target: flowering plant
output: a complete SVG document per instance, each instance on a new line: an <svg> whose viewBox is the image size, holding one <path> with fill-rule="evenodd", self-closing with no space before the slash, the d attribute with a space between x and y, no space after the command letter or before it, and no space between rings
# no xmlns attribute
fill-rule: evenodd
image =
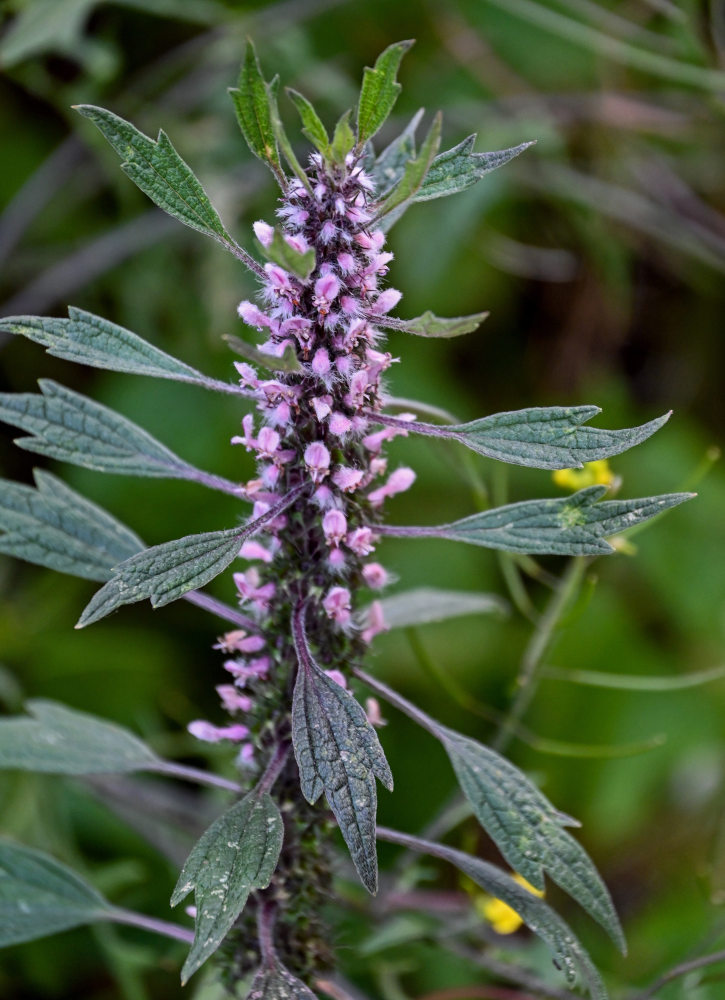
<svg viewBox="0 0 725 1000"><path fill-rule="evenodd" d="M18 443L32 451L110 473L192 480L252 506L245 523L146 547L131 530L45 472L37 471L35 488L3 481L0 552L104 583L80 616L78 627L90 625L126 604L149 599L155 608L184 597L226 622L217 644L229 680L216 686L227 721L189 720L193 737L234 747L237 781L162 759L128 731L44 700L28 703L29 716L0 721L0 766L84 776L145 770L226 788L238 797L199 838L179 875L172 906L194 893L194 931L115 907L49 856L8 842L0 845L2 943L9 944L98 919L135 924L191 943L181 974L184 983L218 950L226 984L252 998L312 997L311 989L335 991L324 977L333 963L323 913L332 889L331 845L337 825L362 884L373 895L378 891L377 839L448 861L493 898L544 939L569 985L581 984L595 999L607 996L601 977L571 929L542 898L545 874L580 903L623 949L623 935L610 895L585 851L566 829L577 822L557 810L525 775L499 753L533 693L532 674L589 558L613 551L607 539L687 499L688 493L636 499L603 499L608 485L588 485L569 497L505 504L435 527L390 525L383 517L386 500L412 487L416 475L408 466L388 470L384 447L395 436L415 434L452 440L482 456L530 468L561 470L603 460L647 439L668 417L616 432L588 426L598 407L539 407L487 416L468 423L425 422L426 406L388 395L384 376L395 359L385 350L384 330L445 339L476 330L485 313L445 320L428 312L412 320L393 317L402 294L384 283L394 255L385 250L386 232L413 203L456 194L525 150L529 143L494 153L473 153L475 135L440 153L441 119L437 114L418 147L419 115L376 156L372 142L396 103L398 66L410 43L391 44L365 72L355 118L344 113L330 136L309 101L290 91L314 151L303 168L292 149L277 112L277 79L265 81L250 43L233 99L240 128L252 152L270 168L281 190L277 222L254 225L257 260L228 233L200 184L162 131L154 141L108 110L79 106L123 158L123 169L152 200L176 218L220 243L260 280L259 298L237 307L242 323L262 334L257 343L234 339L238 383L224 383L208 377L107 320L72 307L67 319L24 316L2 319L1 329L36 340L56 356L116 371L193 383L251 405L231 443L255 454L256 475L242 484L196 469L122 416L53 382L41 380L41 394L2 394L0 417L30 433ZM367 646L384 629L487 609L489 598L423 588L380 600L389 575L377 556L378 545L389 536L448 539L522 555L558 554L574 557L541 621L522 689L494 750L437 722L362 668ZM392 791L393 779L377 730L382 723L379 698L408 715L444 746L469 807L517 876L454 848L376 825L376 781ZM241 557L250 567L233 574L240 607L227 606L201 589ZM355 681L372 692L363 709L350 688ZM319 804L323 793L336 824Z"/></svg>

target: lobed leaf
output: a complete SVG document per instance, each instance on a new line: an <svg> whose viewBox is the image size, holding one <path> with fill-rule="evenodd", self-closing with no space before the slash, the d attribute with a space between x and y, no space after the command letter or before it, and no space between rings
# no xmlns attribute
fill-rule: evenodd
<svg viewBox="0 0 725 1000"><path fill-rule="evenodd" d="M36 699L28 701L26 707L31 716L0 719L0 770L20 770L67 775L116 774L145 770L160 770L164 763L147 745L126 729L115 724L48 700Z"/></svg>
<svg viewBox="0 0 725 1000"><path fill-rule="evenodd" d="M187 536L146 549L127 559L113 568L111 578L93 597L79 619L76 628L81 628L101 619L122 605L150 599L153 607L161 607L208 583L223 571L238 555L241 544L289 506L301 491L301 487L293 490L261 516L239 527Z"/></svg>
<svg viewBox="0 0 725 1000"><path fill-rule="evenodd" d="M201 184L173 146L164 132L160 130L155 141L147 136L121 117L105 109L90 105L77 105L74 109L92 121L123 160L121 168L151 200L169 214L188 226L214 239L238 256L242 255L247 263L252 260L237 245L225 229Z"/></svg>
<svg viewBox="0 0 725 1000"><path fill-rule="evenodd" d="M279 229L275 228L271 242L266 246L257 240L257 245L261 253L270 261L277 264L304 281L308 279L316 265L316 258L315 251L311 248L302 253L290 246Z"/></svg>
<svg viewBox="0 0 725 1000"><path fill-rule="evenodd" d="M623 932L609 893L587 853L563 827L573 822L558 812L524 774L496 752L435 722L434 732L446 749L461 787L482 826L492 838L508 863L538 889L544 889L544 872L548 875L597 920L624 953L626 948Z"/></svg>
<svg viewBox="0 0 725 1000"><path fill-rule="evenodd" d="M375 845L375 819L377 802L375 776L391 791L394 780L377 735L361 707L350 693L325 674L311 656L304 631L302 613L297 611L293 619L293 635L298 662L298 669L292 703L292 730L294 750L300 774L302 794L313 805L324 790L363 884L373 895L377 890L377 859Z"/></svg>
<svg viewBox="0 0 725 1000"><path fill-rule="evenodd" d="M423 587L393 595L380 600L384 621L389 629L413 627L471 614L484 614L488 613L507 614L509 609L507 602L498 595L472 592L454 591Z"/></svg>
<svg viewBox="0 0 725 1000"><path fill-rule="evenodd" d="M116 412L51 380L40 379L41 394L27 393L0 393L0 419L31 433L33 437L15 439L18 445L30 451L87 468L109 473L159 478L195 479L198 471L186 463L141 428Z"/></svg>
<svg viewBox="0 0 725 1000"><path fill-rule="evenodd" d="M171 898L171 905L175 906L194 889L196 909L194 942L182 969L182 986L219 946L243 909L251 892L268 886L276 868L283 841L283 824L279 810L270 795L254 790L221 815L202 836L192 850L182 870Z"/></svg>
<svg viewBox="0 0 725 1000"><path fill-rule="evenodd" d="M160 350L126 329L98 316L75 307L68 307L69 318L22 316L4 317L0 319L0 331L11 334L22 335L44 346L50 355L97 368L199 384L212 387L215 383L191 367Z"/></svg>
<svg viewBox="0 0 725 1000"><path fill-rule="evenodd" d="M378 207L375 218L379 220L385 219L385 223L380 227L386 230L397 220L414 200L422 185L439 147L442 122L442 117L439 111L434 117L431 127L415 159L407 162L400 180Z"/></svg>
<svg viewBox="0 0 725 1000"><path fill-rule="evenodd" d="M375 160L370 170L374 185L375 192L378 198L382 198L389 193L402 178L408 161L414 159L416 154L415 133L425 110L421 108L413 117L402 133L385 148Z"/></svg>
<svg viewBox="0 0 725 1000"><path fill-rule="evenodd" d="M365 67L357 112L357 122L358 144L360 148L377 133L387 119L402 88L396 79L399 66L403 56L413 44L413 40L406 40L389 46L379 55L373 68Z"/></svg>
<svg viewBox="0 0 725 1000"><path fill-rule="evenodd" d="M36 488L0 479L0 553L12 556L62 572L88 579L104 581L110 577L112 567L143 549L143 543L135 534L101 508L93 504L48 473L35 469Z"/></svg>
<svg viewBox="0 0 725 1000"><path fill-rule="evenodd" d="M113 910L102 896L75 873L49 856L36 850L5 840L0 840L0 947L17 944L100 920L108 919Z"/></svg>
<svg viewBox="0 0 725 1000"><path fill-rule="evenodd" d="M562 971L569 986L583 985L594 1000L608 1000L608 994L599 974L586 951L569 927L549 906L545 901L526 890L510 876L496 866L450 847L382 828L377 832L380 838L444 860L456 867L492 896L505 902L518 914L531 930L547 944L555 956L555 964Z"/></svg>
<svg viewBox="0 0 725 1000"><path fill-rule="evenodd" d="M475 134L468 137L454 147L436 156L424 181L414 197L415 202L425 201L458 193L473 185L487 173L505 164L531 146L534 142L527 142L505 150L483 153L472 153L476 138Z"/></svg>
<svg viewBox="0 0 725 1000"><path fill-rule="evenodd" d="M275 961L258 969L252 981L246 1000L316 1000L315 994L303 983L289 972L289 971L279 960Z"/></svg>
<svg viewBox="0 0 725 1000"><path fill-rule="evenodd" d="M253 44L248 40L243 64L241 69L238 88L229 88L229 93L232 99L240 128L250 150L254 155L269 166L277 179L284 185L285 179L280 160L270 104L269 90L262 74ZM273 90L276 90L276 81L273 81Z"/></svg>
<svg viewBox="0 0 725 1000"><path fill-rule="evenodd" d="M591 486L565 498L524 501L496 508L444 525L432 528L402 528L384 525L376 529L382 534L400 537L433 537L461 541L485 547L527 554L593 555L612 553L613 549L606 538L647 520L691 498L695 494L679 493L629 500L610 500L597 503L608 490L603 486Z"/></svg>
<svg viewBox="0 0 725 1000"><path fill-rule="evenodd" d="M293 89L288 87L286 91L298 110L303 124L303 132L325 159L330 159L330 141L326 129L309 100L300 93Z"/></svg>
<svg viewBox="0 0 725 1000"><path fill-rule="evenodd" d="M445 318L436 316L430 309L420 316L409 320L401 320L394 317L370 315L370 319L378 325L395 330L429 338L448 339L469 333L477 329L488 316L488 311L455 318Z"/></svg>

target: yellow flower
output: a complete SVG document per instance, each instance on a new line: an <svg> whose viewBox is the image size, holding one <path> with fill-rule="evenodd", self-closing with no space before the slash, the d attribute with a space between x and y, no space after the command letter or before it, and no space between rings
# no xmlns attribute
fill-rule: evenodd
<svg viewBox="0 0 725 1000"><path fill-rule="evenodd" d="M560 487L574 491L594 485L605 485L615 489L619 486L620 480L611 469L607 460L603 459L586 463L579 469L564 469L553 472L552 477L555 484Z"/></svg>
<svg viewBox="0 0 725 1000"><path fill-rule="evenodd" d="M502 900L478 893L474 901L477 910L485 920L489 922L496 933L504 935L513 933L521 927L523 921L516 911ZM513 873L513 879L530 893L540 898L544 897L544 892L537 889L518 873Z"/></svg>

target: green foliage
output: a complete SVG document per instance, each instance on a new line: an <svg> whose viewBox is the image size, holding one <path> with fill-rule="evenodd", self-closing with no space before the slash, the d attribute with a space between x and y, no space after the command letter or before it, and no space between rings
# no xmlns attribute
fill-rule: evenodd
<svg viewBox="0 0 725 1000"><path fill-rule="evenodd" d="M377 195L382 198L388 194L402 178L407 162L415 158L416 153L415 136L416 129L424 114L424 109L419 109L406 127L375 159L371 172Z"/></svg>
<svg viewBox="0 0 725 1000"><path fill-rule="evenodd" d="M306 281L316 266L315 251L311 248L302 253L296 250L286 242L280 230L275 227L271 242L265 246L259 240L255 241L259 250L269 261L276 263L302 280Z"/></svg>
<svg viewBox="0 0 725 1000"><path fill-rule="evenodd" d="M299 769L302 792L309 803L314 804L324 791L350 852L352 859L364 885L373 894L377 892L377 860L375 847L376 777L391 791L393 786L393 777L375 731L367 719L363 710L351 694L323 672L309 653L300 621L293 625L299 667L292 701L292 729L294 750Z"/></svg>
<svg viewBox="0 0 725 1000"><path fill-rule="evenodd" d="M439 112L434 117L432 125L415 158L407 161L401 178L382 202L377 210L376 219L381 221L381 229L388 230L414 200L421 187L439 148L443 115Z"/></svg>
<svg viewBox="0 0 725 1000"><path fill-rule="evenodd" d="M68 868L41 852L0 839L0 946L10 945L66 930L102 919L108 919L111 908L99 893Z"/></svg>
<svg viewBox="0 0 725 1000"><path fill-rule="evenodd" d="M491 171L505 164L535 143L527 142L505 150L485 153L472 153L476 135L471 135L452 148L436 156L419 189L414 197L415 201L425 201L458 193L477 183L481 178Z"/></svg>
<svg viewBox="0 0 725 1000"><path fill-rule="evenodd" d="M232 99L240 129L252 153L263 162L268 165L279 182L284 186L285 180L280 160L270 104L270 90L276 102L277 78L269 85L264 80L252 42L248 40L245 56L240 75L238 88L230 88L229 93Z"/></svg>
<svg viewBox="0 0 725 1000"><path fill-rule="evenodd" d="M448 339L470 333L477 329L488 316L488 311L455 318L445 318L436 316L432 311L428 310L420 316L407 320L399 320L389 317L383 317L379 321L382 326L423 337L441 339Z"/></svg>
<svg viewBox="0 0 725 1000"><path fill-rule="evenodd" d="M3 533L0 537L0 552L61 572L99 581L107 581L114 566L138 552L144 545L137 536L109 514L74 491L49 473L35 470L36 488L0 479L0 507Z"/></svg>
<svg viewBox="0 0 725 1000"><path fill-rule="evenodd" d="M194 942L182 970L183 985L219 946L243 909L251 892L268 886L277 865L283 838L283 825L279 810L268 794L254 790L220 816L206 831L194 847L182 870L171 898L171 905L176 906L194 889L196 909Z"/></svg>
<svg viewBox="0 0 725 1000"><path fill-rule="evenodd" d="M401 86L396 79L398 69L403 56L414 43L409 40L390 45L378 57L373 68L365 67L357 111L357 123L358 145L361 149L377 133L389 116L401 90Z"/></svg>
<svg viewBox="0 0 725 1000"><path fill-rule="evenodd" d="M388 629L413 627L471 614L488 614L507 615L509 608L507 603L500 595L472 592L448 591L434 588L422 587L380 599L384 620Z"/></svg>
<svg viewBox="0 0 725 1000"><path fill-rule="evenodd" d="M262 966L256 973L251 985L247 1000L317 1000L311 990L289 972L277 959L276 960L268 965Z"/></svg>
<svg viewBox="0 0 725 1000"><path fill-rule="evenodd" d="M300 115L303 125L303 132L326 160L330 158L330 141L325 127L311 103L301 94L292 88L285 89L295 105Z"/></svg>

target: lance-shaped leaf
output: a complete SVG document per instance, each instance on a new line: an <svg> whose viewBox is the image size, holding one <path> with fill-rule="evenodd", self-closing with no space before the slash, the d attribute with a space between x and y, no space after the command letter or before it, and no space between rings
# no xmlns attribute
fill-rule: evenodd
<svg viewBox="0 0 725 1000"><path fill-rule="evenodd" d="M633 428L610 430L583 425L601 410L595 406L572 407L537 407L499 413L467 423L442 426L416 422L408 422L382 416L381 422L404 427L410 431L428 436L458 441L476 453L507 463L542 469L559 469L579 467L584 463L606 458L623 452L647 439L666 423L672 413L667 413L644 424Z"/></svg>
<svg viewBox="0 0 725 1000"><path fill-rule="evenodd" d="M547 944L555 956L555 964L563 972L568 986L583 985L594 1000L608 1000L607 991L587 952L569 927L544 900L530 893L506 873L494 865L444 845L379 827L378 838L439 858L455 866L493 897L500 899L512 908L535 934Z"/></svg>
<svg viewBox="0 0 725 1000"><path fill-rule="evenodd" d="M49 856L36 850L5 840L0 840L0 947L17 944L100 920L110 919L113 910L103 897L75 873Z"/></svg>
<svg viewBox="0 0 725 1000"><path fill-rule="evenodd" d="M214 239L240 259L258 274L262 269L228 234L202 186L189 167L177 152L164 132L160 130L155 141L147 136L121 117L105 109L90 105L79 105L74 108L94 123L123 160L121 168L152 201L169 214L190 227Z"/></svg>
<svg viewBox="0 0 725 1000"><path fill-rule="evenodd" d="M270 242L265 246L257 239L258 249L268 260L279 265L305 282L315 268L316 260L315 251L311 248L303 252L298 251L287 242L279 229L275 228Z"/></svg>
<svg viewBox="0 0 725 1000"><path fill-rule="evenodd" d="M401 179L408 161L414 159L416 154L415 133L425 110L420 109L413 117L402 133L383 150L370 168L376 194L380 198L384 198Z"/></svg>
<svg viewBox="0 0 725 1000"><path fill-rule="evenodd" d="M387 686L366 674L357 673L374 690L437 738L446 750L461 787L477 818L511 867L538 889L543 890L545 873L574 898L610 935L624 953L626 947L621 926L608 891L587 853L563 827L579 824L556 809L520 770L493 750L442 725Z"/></svg>
<svg viewBox="0 0 725 1000"><path fill-rule="evenodd" d="M353 148L355 144L355 136L349 123L351 115L351 111L349 110L342 114L336 124L330 150L332 161L340 166L344 165L346 156Z"/></svg>
<svg viewBox="0 0 725 1000"><path fill-rule="evenodd" d="M448 339L469 333L477 329L488 316L488 311L455 318L445 318L437 316L429 310L420 316L409 320L402 320L395 317L368 314L369 318L379 326L428 338Z"/></svg>
<svg viewBox="0 0 725 1000"><path fill-rule="evenodd" d="M500 151L481 153L472 153L476 138L475 134L468 137L454 147L436 156L424 181L414 197L416 203L458 193L473 185L486 174L510 161L534 143L528 142Z"/></svg>
<svg viewBox="0 0 725 1000"><path fill-rule="evenodd" d="M31 716L0 719L0 769L16 769L47 773L73 775L122 773L143 770L160 770L164 763L147 745L126 729L115 724L47 700L38 699L27 702L26 707Z"/></svg>
<svg viewBox="0 0 725 1000"><path fill-rule="evenodd" d="M631 500L609 500L597 503L608 490L603 486L591 486L565 498L524 501L489 510L448 524L430 528L404 527L382 525L375 529L381 534L397 537L433 537L465 542L485 547L526 554L589 555L607 554L615 551L606 538L647 520L693 497L692 493L678 493Z"/></svg>
<svg viewBox="0 0 725 1000"><path fill-rule="evenodd" d="M101 508L90 502L50 474L35 469L36 488L0 479L0 553L12 556L62 572L88 579L104 581L110 577L112 567L141 550L144 544L135 534Z"/></svg>
<svg viewBox="0 0 725 1000"><path fill-rule="evenodd" d="M305 487L301 486L293 490L261 516L240 527L188 536L145 549L113 568L111 579L93 596L75 627L80 628L99 620L123 605L150 598L153 607L161 607L208 583L223 571L238 555L242 543L285 510Z"/></svg>
<svg viewBox="0 0 725 1000"><path fill-rule="evenodd" d="M50 355L98 368L197 384L210 388L236 391L235 387L210 379L184 363L160 350L126 329L98 316L75 307L68 307L69 318L22 316L3 317L0 321L0 331L25 337L44 346Z"/></svg>
<svg viewBox="0 0 725 1000"><path fill-rule="evenodd" d="M286 185L286 179L281 166L270 106L268 86L263 77L253 44L248 39L244 61L241 68L238 88L229 88L229 93L233 101L238 122L243 135L252 153L263 162L268 165L284 189ZM276 79L272 83L272 90L276 91Z"/></svg>
<svg viewBox="0 0 725 1000"><path fill-rule="evenodd" d="M473 592L453 591L423 587L386 597L379 601L386 627L390 629L413 627L467 615L492 613L502 615L508 614L509 608L507 602L497 595Z"/></svg>
<svg viewBox="0 0 725 1000"><path fill-rule="evenodd" d="M30 393L0 393L0 419L32 433L33 437L15 439L18 445L28 450L87 468L109 473L159 478L172 478L196 481L230 492L239 491L235 484L202 472L189 465L135 424L108 408L51 380L40 379L41 395Z"/></svg>
<svg viewBox="0 0 725 1000"><path fill-rule="evenodd" d="M396 79L399 66L403 56L413 44L412 39L389 45L380 55L373 68L365 67L357 112L358 145L361 149L377 132L387 119L402 88Z"/></svg>
<svg viewBox="0 0 725 1000"><path fill-rule="evenodd" d="M401 179L378 207L375 216L376 220L385 220L381 228L388 229L414 200L422 185L439 147L442 122L442 116L440 112L435 115L430 129L415 159L407 162Z"/></svg>
<svg viewBox="0 0 725 1000"><path fill-rule="evenodd" d="M300 115L303 125L303 132L325 159L330 159L330 141L326 129L309 100L300 93L291 88L286 88L287 93L295 105Z"/></svg>
<svg viewBox="0 0 725 1000"><path fill-rule="evenodd" d="M246 1000L318 1000L307 986L294 976L288 970L279 960L275 960L269 964L263 965L256 973L250 987Z"/></svg>
<svg viewBox="0 0 725 1000"><path fill-rule="evenodd" d="M279 810L269 795L255 790L220 816L202 836L193 849L183 868L171 898L171 905L175 906L194 889L196 909L194 942L182 969L182 984L186 983L190 977L220 945L243 909L251 892L268 886L278 862L283 836L283 825Z"/></svg>
<svg viewBox="0 0 725 1000"><path fill-rule="evenodd" d="M377 735L361 707L349 692L324 673L314 660L307 645L302 608L294 613L292 626L298 666L292 709L292 727L294 750L299 769L303 795L313 805L324 791L363 883L373 895L377 890L377 859L375 845L375 822L377 802L375 776L392 791L393 778Z"/></svg>

